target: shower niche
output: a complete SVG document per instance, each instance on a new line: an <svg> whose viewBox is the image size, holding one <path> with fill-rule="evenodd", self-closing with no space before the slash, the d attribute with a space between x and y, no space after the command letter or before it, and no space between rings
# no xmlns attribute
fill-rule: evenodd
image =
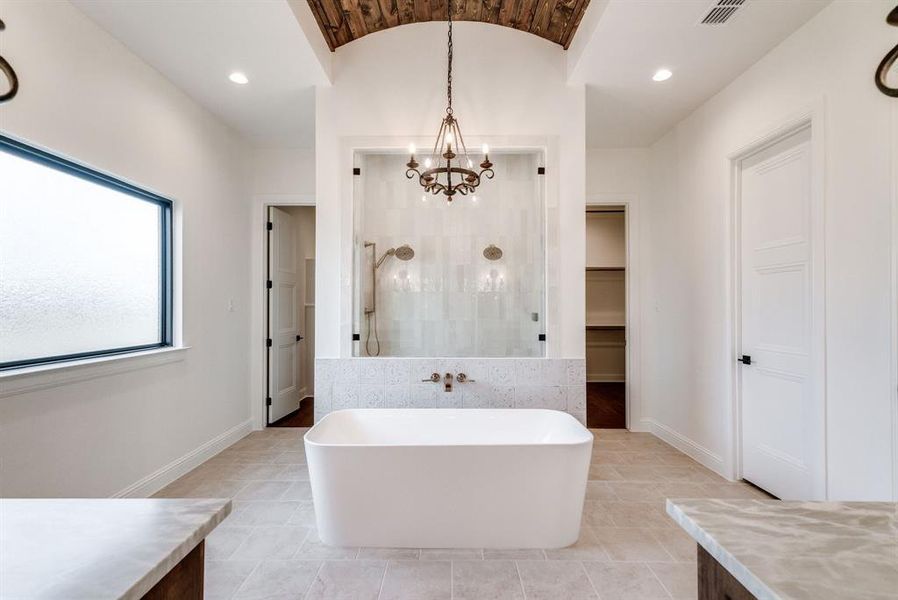
<svg viewBox="0 0 898 600"><path fill-rule="evenodd" d="M357 152L353 191L353 356L366 357L544 357L546 277L544 178L537 171L543 164L540 152L495 153L495 179L484 181L475 194L455 197L450 205L444 196L426 193L418 183L405 177L407 157L400 153Z"/></svg>

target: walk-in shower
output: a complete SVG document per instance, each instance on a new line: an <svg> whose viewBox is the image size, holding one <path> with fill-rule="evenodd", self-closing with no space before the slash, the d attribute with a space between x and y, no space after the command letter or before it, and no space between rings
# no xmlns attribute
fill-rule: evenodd
<svg viewBox="0 0 898 600"><path fill-rule="evenodd" d="M544 199L545 177L541 175L542 155L537 151L501 152L501 161L496 159L496 175L488 188L456 199L450 205L441 197L423 193L405 179L404 155L381 152L360 152L355 156L359 173L353 177L353 356L394 357L537 357L545 355L547 269L546 235L547 209Z"/></svg>
<svg viewBox="0 0 898 600"><path fill-rule="evenodd" d="M390 248L378 258L376 244L375 242L365 242L363 247L372 249L372 260L371 289L368 307L364 310L367 323L367 331L365 343L365 348L367 356L379 356L381 350L377 327L377 292L378 270L387 258L394 257L402 261L409 261L415 256L414 250L406 243L396 248ZM371 342L372 333L374 338L373 353Z"/></svg>

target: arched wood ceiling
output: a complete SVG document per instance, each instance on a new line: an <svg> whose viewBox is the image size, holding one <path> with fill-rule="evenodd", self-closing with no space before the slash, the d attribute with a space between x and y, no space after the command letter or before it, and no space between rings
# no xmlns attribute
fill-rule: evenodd
<svg viewBox="0 0 898 600"><path fill-rule="evenodd" d="M446 0L308 0L329 47L333 50L366 34L410 23L447 20ZM590 0L453 0L454 19L497 24L529 32L561 45L567 49Z"/></svg>

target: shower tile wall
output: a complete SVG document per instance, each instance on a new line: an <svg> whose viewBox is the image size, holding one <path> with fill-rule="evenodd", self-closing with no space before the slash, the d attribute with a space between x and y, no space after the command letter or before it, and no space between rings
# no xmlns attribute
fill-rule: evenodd
<svg viewBox="0 0 898 600"><path fill-rule="evenodd" d="M427 358L344 358L340 359L317 359L315 372L316 387L314 404L316 421L331 411L350 408L547 408L568 412L584 424L586 415L585 359ZM465 373L473 382L453 383L453 392L444 392L443 383L423 382L434 373Z"/></svg>
<svg viewBox="0 0 898 600"><path fill-rule="evenodd" d="M363 243L375 242L378 258L388 249L408 243L415 251L414 258L405 262L389 256L377 271L377 292L376 317L381 356L451 356L542 357L544 344L537 339L545 330L544 211L538 179L536 153L494 156L496 177L483 183L476 196L458 196L449 206L443 196L424 195L421 187L405 177L404 155L363 154L361 180L356 193L355 221L356 267L356 329L362 340L353 348L356 356L375 355L374 335L371 331L370 355L366 350L370 322L364 311L371 308L373 251ZM486 260L483 250L492 243L504 252L499 261Z"/></svg>

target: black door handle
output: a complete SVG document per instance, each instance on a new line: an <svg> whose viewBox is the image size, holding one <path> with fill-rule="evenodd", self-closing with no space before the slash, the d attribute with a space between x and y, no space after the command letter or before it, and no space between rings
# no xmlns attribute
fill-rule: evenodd
<svg viewBox="0 0 898 600"><path fill-rule="evenodd" d="M304 339L303 336L297 334L296 337L296 341L302 341Z"/></svg>
<svg viewBox="0 0 898 600"><path fill-rule="evenodd" d="M752 363L752 359L750 355L742 355L742 357L738 358L737 361L742 363L746 365L751 365Z"/></svg>

